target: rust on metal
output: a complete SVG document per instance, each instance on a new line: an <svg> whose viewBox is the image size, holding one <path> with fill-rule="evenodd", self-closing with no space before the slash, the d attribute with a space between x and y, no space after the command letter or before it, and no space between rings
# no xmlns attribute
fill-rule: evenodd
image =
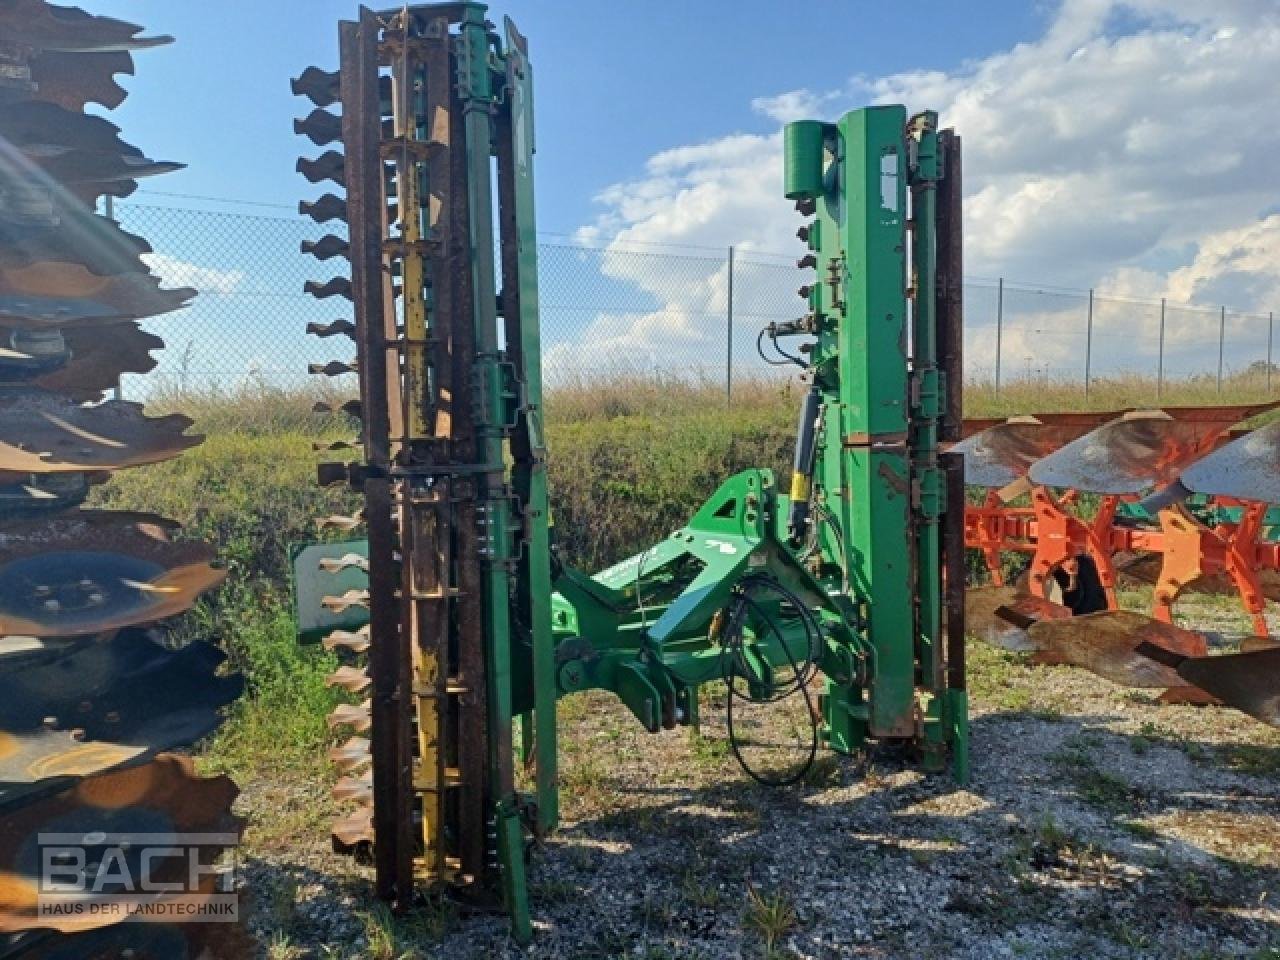
<svg viewBox="0 0 1280 960"><path fill-rule="evenodd" d="M163 341L155 335L144 332L136 321L112 324L108 334L98 327L73 327L60 329L61 344L50 363L35 362L50 359L49 355L11 348L19 331L0 326L0 344L9 344L15 360L27 359L25 363L5 364L6 356L0 356L0 370L6 370L9 382L24 381L35 387L57 392L76 402L93 402L101 399L103 393L117 386L121 373L149 373L157 364L151 352L163 346Z"/></svg>
<svg viewBox="0 0 1280 960"><path fill-rule="evenodd" d="M134 67L131 55L124 51L92 52L85 51L71 52L44 50L34 56L29 62L30 80L35 86L32 96L36 99L56 104L69 110L81 111L90 102L97 103L108 109L116 108L127 98L127 91L114 79L117 74L133 75Z"/></svg>
<svg viewBox="0 0 1280 960"><path fill-rule="evenodd" d="M28 390L0 392L0 471L27 473L85 472L120 469L165 461L204 441L202 436L185 434L193 421L179 413L157 418L146 418L141 404L115 400L87 408L54 393Z"/></svg>
<svg viewBox="0 0 1280 960"><path fill-rule="evenodd" d="M98 832L182 832L206 834L240 834L244 823L230 812L239 790L227 776L203 778L196 776L191 758L163 753L146 764L94 776L10 813L0 820L0 932L10 933L33 929L50 929L65 933L92 929L117 920L111 913L97 915L91 910L52 917L37 915L37 886L40 861L33 839L43 830ZM162 861L152 876L170 880L185 874L186 860L168 865ZM88 903L117 891L110 888L88 896Z"/></svg>
<svg viewBox="0 0 1280 960"><path fill-rule="evenodd" d="M1013 652L1031 652L1040 648L1028 636L1028 626L1042 620L1053 620L1071 617L1071 611L1065 607L1026 593L1018 588L1010 586L980 586L967 588L965 592L965 620L967 633L996 647Z"/></svg>
<svg viewBox="0 0 1280 960"><path fill-rule="evenodd" d="M1224 703L1274 727L1280 727L1280 645L1239 653L1214 656L1199 656L1186 659L1177 666L1177 673L1186 682L1205 691Z"/></svg>
<svg viewBox="0 0 1280 960"><path fill-rule="evenodd" d="M322 642L324 649L331 651L342 648L357 654L367 653L371 645L369 626L368 624L356 631L338 630L333 631L324 638Z"/></svg>
<svg viewBox="0 0 1280 960"><path fill-rule="evenodd" d="M344 704L337 707L328 715L327 720L328 727L332 730L342 726L348 726L358 733L368 733L371 728L370 701L366 700L357 705Z"/></svg>
<svg viewBox="0 0 1280 960"><path fill-rule="evenodd" d="M370 742L368 738L357 736L353 736L337 746L330 748L328 755L330 760L341 773L346 773L370 762L371 758L370 749Z"/></svg>
<svg viewBox="0 0 1280 960"><path fill-rule="evenodd" d="M176 651L160 648L145 631L126 630L108 639L81 644L66 655L45 663L0 674L0 789L0 803L13 799L12 785L35 783L48 776L88 775L147 754L193 743L215 730L221 722L220 710L242 694L244 680L238 675L218 675L227 657L213 645L199 641Z"/></svg>
<svg viewBox="0 0 1280 960"><path fill-rule="evenodd" d="M337 687L354 694L361 694L367 691L371 682L367 672L363 668L348 665L340 667L328 676L324 682L327 687Z"/></svg>
<svg viewBox="0 0 1280 960"><path fill-rule="evenodd" d="M28 274L16 279L7 270L0 278L0 325L37 329L58 328L86 323L112 323L171 312L187 305L197 292L190 288L160 289L158 280L152 276L131 274L105 278L104 285L91 294L64 293L57 276ZM81 270L85 276L94 276L81 267L69 266L65 275L69 277L74 270ZM26 289L15 289L14 282L20 287L34 287L45 289L47 293L36 293Z"/></svg>
<svg viewBox="0 0 1280 960"><path fill-rule="evenodd" d="M950 448L951 452L964 454L965 460L965 480L968 485L997 489L1006 487L1025 477L1032 464L1113 418L1115 413L1083 413L1069 416L1041 417L1014 417L973 434Z"/></svg>
<svg viewBox="0 0 1280 960"><path fill-rule="evenodd" d="M1035 484L1103 494L1135 494L1174 482L1185 468L1214 449L1225 432L1233 425L1275 404L1261 404L1205 408L1174 408L1133 411L1107 423L1041 459L1030 467L1029 477Z"/></svg>
<svg viewBox="0 0 1280 960"><path fill-rule="evenodd" d="M68 204L58 210L58 223L44 228L0 223L0 269L26 267L39 262L56 262L80 265L91 274L105 276L128 273L144 273L149 269L140 257L152 252L151 245L142 238L125 231L114 221Z"/></svg>
<svg viewBox="0 0 1280 960"><path fill-rule="evenodd" d="M177 526L155 515L136 513L82 510L8 526L0 535L0 634L58 637L98 632L165 619L187 610L202 593L220 584L226 573L208 565L214 551L202 543L170 541L168 534Z"/></svg>
<svg viewBox="0 0 1280 960"><path fill-rule="evenodd" d="M0 34L4 35L7 44L28 49L83 53L140 50L173 42L170 36L141 37L143 27L108 17L90 15L80 8L54 5L40 0L3 0L0 4Z"/></svg>
<svg viewBox="0 0 1280 960"><path fill-rule="evenodd" d="M1132 687L1165 688L1182 686L1186 683L1175 670L1154 660L1138 648L1145 644L1185 656L1203 656L1207 649L1204 636L1130 611L1108 610L1050 622L1040 622L1028 627L1028 634L1039 650L1037 661L1044 663L1063 663L1081 667L1120 685Z"/></svg>

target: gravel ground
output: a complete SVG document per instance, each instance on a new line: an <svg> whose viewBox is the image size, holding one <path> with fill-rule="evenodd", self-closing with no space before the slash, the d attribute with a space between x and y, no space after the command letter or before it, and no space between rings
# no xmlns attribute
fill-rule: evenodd
<svg viewBox="0 0 1280 960"><path fill-rule="evenodd" d="M1280 734L1228 709L1159 706L1147 692L1127 690L1073 668L1029 668L1013 656L977 647L973 652L972 782L961 790L946 776L925 777L894 757L823 758L802 786L768 789L749 782L725 749L718 711L708 711L703 737L681 730L650 737L609 697L592 694L563 703L563 827L534 855L530 876L536 931L534 946L522 951L508 939L503 918L434 902L397 927L370 915L368 872L327 849L327 819L335 811L325 784L279 781L248 784L242 801L252 821L243 868L252 926L269 958L735 958L739 957L1170 958L1280 960Z"/></svg>

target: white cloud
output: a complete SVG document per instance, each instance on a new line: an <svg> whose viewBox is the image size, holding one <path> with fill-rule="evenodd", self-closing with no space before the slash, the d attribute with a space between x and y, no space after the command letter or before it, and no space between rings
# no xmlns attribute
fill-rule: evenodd
<svg viewBox="0 0 1280 960"><path fill-rule="evenodd" d="M1280 127L1268 121L1280 72L1280 6L1269 0L1064 0L1043 36L948 71L916 71L881 77L855 76L839 91L794 90L752 101L755 111L779 123L805 115L830 116L867 102L903 102L911 109L934 108L965 137L967 273L1140 295L1225 303L1240 310L1266 312L1280 302L1280 217L1273 212L1280 192ZM678 243L787 252L798 220L781 194L781 142L779 133L740 133L656 153L640 178L611 186L598 197L603 213L579 238L620 248L633 243ZM633 274L619 261L614 276L626 278L664 305L631 333L652 343L698 310L708 288ZM1141 337L1127 346L1136 353L1155 350L1144 312Z"/></svg>
<svg viewBox="0 0 1280 960"><path fill-rule="evenodd" d="M142 259L161 280L164 287L191 287L203 293L224 294L236 291L246 278L244 272L239 270L226 270L195 264L164 253L148 253L142 255Z"/></svg>

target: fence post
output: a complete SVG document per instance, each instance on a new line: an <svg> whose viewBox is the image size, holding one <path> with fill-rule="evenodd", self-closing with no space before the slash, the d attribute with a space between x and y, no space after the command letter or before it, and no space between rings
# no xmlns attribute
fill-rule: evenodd
<svg viewBox="0 0 1280 960"><path fill-rule="evenodd" d="M1266 367L1266 389L1269 394L1271 390L1272 358L1273 337L1274 321L1274 312L1269 312L1268 319L1269 320L1268 333Z"/></svg>
<svg viewBox="0 0 1280 960"><path fill-rule="evenodd" d="M1088 305L1084 381L1084 390L1086 401L1089 397L1091 374L1091 358L1094 303L1094 291L1090 287L1088 299Z"/></svg>
<svg viewBox="0 0 1280 960"><path fill-rule="evenodd" d="M733 348L734 267L735 253L734 246L730 245L728 249L728 255L727 268L728 272L727 283L727 331L726 342L727 346L726 361L726 406L731 405Z"/></svg>
<svg viewBox="0 0 1280 960"><path fill-rule="evenodd" d="M1223 378L1223 364L1225 332L1225 305L1220 308L1220 324L1219 351L1217 375L1217 392L1220 396L1222 392Z"/></svg>
<svg viewBox="0 0 1280 960"><path fill-rule="evenodd" d="M1163 380L1163 367L1165 336L1166 314L1166 299L1162 297L1160 307L1161 305L1159 332L1158 362L1157 377L1157 398L1158 402L1162 398Z"/></svg>
<svg viewBox="0 0 1280 960"><path fill-rule="evenodd" d="M104 196L104 209L105 217L109 220L114 220L114 197L109 193ZM113 392L113 399L118 402L123 399L121 378L118 376Z"/></svg>
<svg viewBox="0 0 1280 960"><path fill-rule="evenodd" d="M995 396L999 398L1001 382L1001 359L1003 304L1003 279L1001 276L998 280L997 315L996 320L995 381Z"/></svg>

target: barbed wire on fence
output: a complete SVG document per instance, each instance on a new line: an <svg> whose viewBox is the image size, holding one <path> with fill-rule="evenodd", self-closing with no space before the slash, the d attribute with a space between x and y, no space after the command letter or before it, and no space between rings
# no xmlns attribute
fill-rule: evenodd
<svg viewBox="0 0 1280 960"><path fill-rule="evenodd" d="M628 372L733 384L780 374L757 354L756 333L771 321L795 319L804 309L795 292L801 278L790 257L765 251L629 245L589 246L565 237L544 234L539 240L539 274L544 373L550 385ZM233 389L246 381L290 388L310 383L307 365L350 358L351 345L342 338L319 339L303 333L308 322L338 320L349 307L344 301L315 299L302 291L306 280L323 280L340 271L299 253L302 241L319 239L328 229L296 217L116 201L113 213L125 229L147 237L155 250L147 259L168 285L195 287L201 294L184 310L147 320L146 327L167 340L156 370L145 378L125 378L124 393L135 396L154 382L191 389ZM964 289L966 377L996 386L1024 379L1050 379L1084 384L1134 374L1163 382L1196 378L1224 379L1250 370L1265 375L1268 391L1273 369L1274 315L1127 297L988 278L966 278Z"/></svg>

